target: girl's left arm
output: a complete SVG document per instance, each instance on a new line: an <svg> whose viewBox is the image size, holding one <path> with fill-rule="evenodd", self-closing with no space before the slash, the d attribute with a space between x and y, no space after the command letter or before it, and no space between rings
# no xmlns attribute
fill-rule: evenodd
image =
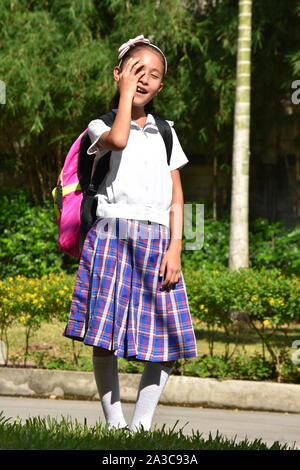
<svg viewBox="0 0 300 470"><path fill-rule="evenodd" d="M160 273L161 277L165 272L165 278L162 284L162 287L171 287L170 284L178 282L181 273L181 261L180 261L182 246L182 234L183 220L184 200L179 169L171 170L171 175L173 184L172 195L172 200L170 212L170 244L162 260L160 268Z"/></svg>
<svg viewBox="0 0 300 470"><path fill-rule="evenodd" d="M184 201L183 192L181 182L180 173L178 169L171 171L172 183L173 181L172 190L172 199L170 213L170 234L171 238L169 247L176 249L181 252L182 246L182 236Z"/></svg>

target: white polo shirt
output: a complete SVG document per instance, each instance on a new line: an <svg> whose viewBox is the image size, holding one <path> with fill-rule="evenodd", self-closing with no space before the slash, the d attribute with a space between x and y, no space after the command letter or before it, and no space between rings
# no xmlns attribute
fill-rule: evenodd
<svg viewBox="0 0 300 470"><path fill-rule="evenodd" d="M101 184L97 195L98 199L96 217L114 217L142 220L149 220L170 227L170 210L172 199L172 180L170 170L179 169L186 165L189 161L182 148L175 131L173 121L168 121L173 135L173 147L169 167L167 163L167 156L164 141L155 123L154 117L149 112L144 128L140 126L132 120L127 145L122 151L112 151L110 159L110 169ZM95 144L103 133L111 129L100 119L95 119L88 124L88 132L92 145L87 149L88 154L100 154L100 158L110 150L101 149ZM113 112L117 113L118 108L113 108Z"/></svg>

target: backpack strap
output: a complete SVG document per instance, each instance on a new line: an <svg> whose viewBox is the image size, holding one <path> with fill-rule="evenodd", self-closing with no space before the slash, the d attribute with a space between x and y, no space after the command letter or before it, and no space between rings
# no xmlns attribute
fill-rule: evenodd
<svg viewBox="0 0 300 470"><path fill-rule="evenodd" d="M93 188L97 193L100 185L108 172L110 167L110 163L111 151L108 151L101 159L99 155L94 157L93 168L92 167L91 177L90 188ZM112 111L101 116L98 118L102 120L107 126L112 127L116 114Z"/></svg>
<svg viewBox="0 0 300 470"><path fill-rule="evenodd" d="M95 187L99 186L103 178L99 181L99 175L105 176L109 169L109 164L111 153L111 151L110 151L106 153L105 157L104 164L100 165L98 165L98 163L100 159L100 154L94 157L94 160L92 169L91 174L91 184L95 186ZM111 112L107 113L107 114L100 116L100 118L107 126L112 127L115 117L115 113ZM96 170L97 168L97 172L96 174ZM101 168L101 173L100 171Z"/></svg>
<svg viewBox="0 0 300 470"><path fill-rule="evenodd" d="M111 151L108 151L102 158L95 156L93 162L91 163L92 167L90 171L91 177L88 187L90 193L97 192L99 187L109 170L110 164ZM167 121L157 114L153 114L156 124L165 144L167 156L167 164L170 165L170 161L172 152L173 144L173 137L171 127ZM114 111L111 111L99 117L107 126L112 127L116 114ZM82 145L81 149L85 154L87 149L90 144L90 140L88 135L86 132L85 140ZM81 161L85 161L82 158Z"/></svg>
<svg viewBox="0 0 300 470"><path fill-rule="evenodd" d="M167 121L157 114L153 114L156 124L165 144L167 156L167 162L169 166L172 152L173 144L173 137L171 128ZM99 117L110 127L112 127L116 114L112 111L108 113Z"/></svg>
<svg viewBox="0 0 300 470"><path fill-rule="evenodd" d="M110 127L112 127L112 125L115 119L116 115L113 111L111 111L105 114L100 116L99 119L103 120L106 125Z"/></svg>
<svg viewBox="0 0 300 470"><path fill-rule="evenodd" d="M167 154L167 160L169 166L172 152L173 144L173 137L171 128L167 121L157 114L153 114L155 121L159 131L162 136L163 140L164 140Z"/></svg>
<svg viewBox="0 0 300 470"><path fill-rule="evenodd" d="M87 155L87 151L90 145L91 145L91 141L87 131L83 135L81 139L79 154L78 159L78 178L80 182L80 186L85 193L88 189L92 189L93 181L98 182L97 177L104 177L109 168L109 161L111 150L102 157L98 163L98 156L94 155ZM115 116L113 112L111 112L100 117L105 123L111 127ZM96 170L99 166L99 171ZM95 183L96 187L99 185ZM102 173L104 169L105 173Z"/></svg>

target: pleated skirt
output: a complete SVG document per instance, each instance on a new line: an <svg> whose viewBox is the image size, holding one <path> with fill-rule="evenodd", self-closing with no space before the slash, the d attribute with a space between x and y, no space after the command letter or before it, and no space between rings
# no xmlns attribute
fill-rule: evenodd
<svg viewBox="0 0 300 470"><path fill-rule="evenodd" d="M69 316L63 336L80 341L87 345L101 347L111 351L117 356L128 360L161 362L198 356L196 340L191 317L185 283L182 270L178 283L172 285L172 289L162 291L162 279L159 274L162 260L170 242L170 229L161 224L146 221L122 218L98 218L87 234L82 251L77 272Z"/></svg>

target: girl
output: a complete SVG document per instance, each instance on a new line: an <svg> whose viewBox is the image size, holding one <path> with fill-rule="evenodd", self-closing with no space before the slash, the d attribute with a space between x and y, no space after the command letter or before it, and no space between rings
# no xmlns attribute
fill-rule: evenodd
<svg viewBox="0 0 300 470"><path fill-rule="evenodd" d="M183 213L183 197L179 171L188 161L181 147L172 121L168 121L173 135L173 147L169 167L167 163L165 145L154 120L152 100L163 87L163 78L167 70L167 61L163 52L141 34L119 47L119 65L114 67L113 75L118 87L114 109L115 119L111 128L98 118L90 122L88 129L92 144L88 150L89 154L97 153L100 157L111 149L110 168L97 193L97 219L87 234L82 251L73 294L69 319L63 335L93 347L93 370L106 421L108 427L121 427L133 432L141 429L149 430L156 407L176 359L197 356L197 348L180 261ZM128 428L121 408L117 357L145 362L132 419Z"/></svg>

